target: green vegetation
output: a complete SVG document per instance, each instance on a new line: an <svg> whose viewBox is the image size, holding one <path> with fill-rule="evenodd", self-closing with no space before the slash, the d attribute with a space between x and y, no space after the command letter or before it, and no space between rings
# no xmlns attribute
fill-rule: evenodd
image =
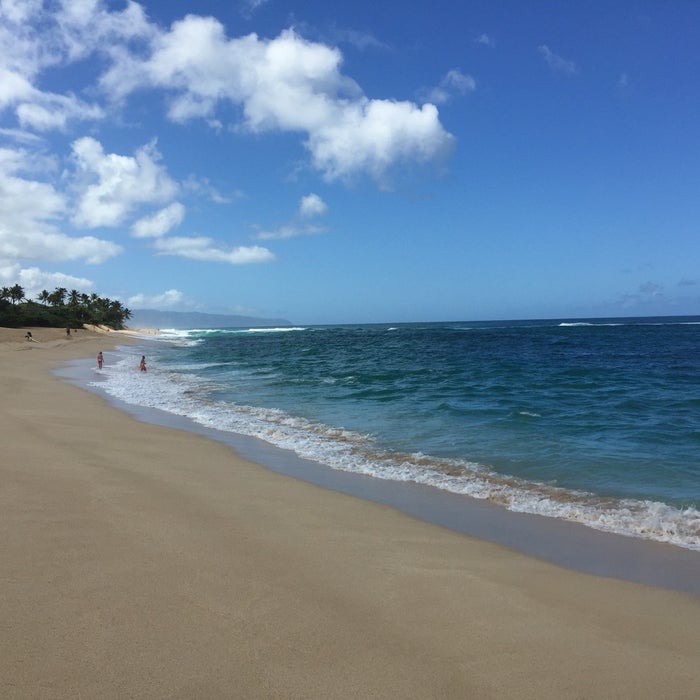
<svg viewBox="0 0 700 700"><path fill-rule="evenodd" d="M98 324L108 326L116 330L122 329L126 320L131 316L131 311L123 306L119 301L101 297L94 293L90 295L58 287L52 292L44 290L38 294L37 301L26 299L24 290L18 283L11 287L3 287L0 291L0 326L11 327L23 327L27 326L79 328L84 324Z"/></svg>

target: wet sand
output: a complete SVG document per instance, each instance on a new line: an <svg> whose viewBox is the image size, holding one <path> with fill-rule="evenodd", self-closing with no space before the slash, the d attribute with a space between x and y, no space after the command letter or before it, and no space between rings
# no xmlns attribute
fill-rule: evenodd
<svg viewBox="0 0 700 700"><path fill-rule="evenodd" d="M700 597L579 573L412 518L389 507L325 489L273 472L238 456L225 445L190 432L139 422L95 395L60 381L49 371L63 360L108 353L125 336L80 330L67 338L64 330L31 329L37 342L24 341L25 330L0 329L0 562L0 698L695 698L700 684Z"/></svg>

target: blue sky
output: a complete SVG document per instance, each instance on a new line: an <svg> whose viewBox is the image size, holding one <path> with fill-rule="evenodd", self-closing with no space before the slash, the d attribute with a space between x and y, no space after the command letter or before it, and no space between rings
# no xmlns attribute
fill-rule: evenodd
<svg viewBox="0 0 700 700"><path fill-rule="evenodd" d="M0 285L22 284L29 296L60 286L119 299L129 307L203 311L286 318L302 324L685 314L700 314L700 3L692 1L413 1L402 6L382 0L330 3L326 0L146 0L142 2L83 0L0 0Z"/></svg>

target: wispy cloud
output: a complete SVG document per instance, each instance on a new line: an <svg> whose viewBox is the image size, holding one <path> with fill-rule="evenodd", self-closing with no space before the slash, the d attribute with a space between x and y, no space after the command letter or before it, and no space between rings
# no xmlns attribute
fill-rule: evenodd
<svg viewBox="0 0 700 700"><path fill-rule="evenodd" d="M551 69L556 72L568 75L573 75L577 73L577 68L575 63L560 56L551 51L547 45L543 44L537 47L538 52L544 59Z"/></svg>
<svg viewBox="0 0 700 700"><path fill-rule="evenodd" d="M332 33L332 38L335 42L348 44L361 51L372 49L388 50L389 46L375 37L371 32L348 29L335 29Z"/></svg>
<svg viewBox="0 0 700 700"><path fill-rule="evenodd" d="M208 237L170 237L155 239L154 248L158 254L180 257L198 261L217 262L237 265L268 262L274 260L274 255L268 249L258 246L241 246L228 248L218 244L212 239Z"/></svg>
<svg viewBox="0 0 700 700"><path fill-rule="evenodd" d="M280 240L305 236L311 236L326 233L327 229L324 227L307 224L286 224L276 229L263 231L255 235L255 240Z"/></svg>
<svg viewBox="0 0 700 700"><path fill-rule="evenodd" d="M473 43L477 45L489 48L495 48L495 41L489 34L483 33L473 39Z"/></svg>
<svg viewBox="0 0 700 700"><path fill-rule="evenodd" d="M269 0L240 0L240 12L246 19L250 19L257 10L268 3Z"/></svg>
<svg viewBox="0 0 700 700"><path fill-rule="evenodd" d="M652 281L648 281L639 286L639 292L644 295L655 297L661 296L663 292L663 286Z"/></svg>
<svg viewBox="0 0 700 700"><path fill-rule="evenodd" d="M438 104L442 104L451 100L455 94L463 95L472 92L476 89L476 81L472 76L464 73L458 69L451 69L443 77L438 85L424 92L424 99L428 102Z"/></svg>
<svg viewBox="0 0 700 700"><path fill-rule="evenodd" d="M317 218L327 213L328 207L321 197L314 193L310 193L300 199L298 211L295 220L273 229L259 231L253 238L257 240L280 240L303 236L311 236L326 233L327 228L308 222L313 218Z"/></svg>
<svg viewBox="0 0 700 700"><path fill-rule="evenodd" d="M159 237L164 235L177 226L183 221L185 214L185 208L180 202L173 202L172 204L152 214L137 220L131 227L132 235L138 238Z"/></svg>

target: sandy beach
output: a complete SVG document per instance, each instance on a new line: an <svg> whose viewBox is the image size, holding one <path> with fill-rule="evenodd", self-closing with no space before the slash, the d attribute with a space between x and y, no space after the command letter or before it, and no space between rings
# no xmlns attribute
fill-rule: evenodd
<svg viewBox="0 0 700 700"><path fill-rule="evenodd" d="M26 329L0 329L0 562L0 698L443 698L697 698L700 685L700 597L573 572L502 547L428 524L386 507L317 487L243 460L226 446L196 434L139 422L96 396L59 380L50 371L66 359L94 357L125 341L124 335L81 330L67 338L65 330L31 329L35 342L25 340Z"/></svg>

